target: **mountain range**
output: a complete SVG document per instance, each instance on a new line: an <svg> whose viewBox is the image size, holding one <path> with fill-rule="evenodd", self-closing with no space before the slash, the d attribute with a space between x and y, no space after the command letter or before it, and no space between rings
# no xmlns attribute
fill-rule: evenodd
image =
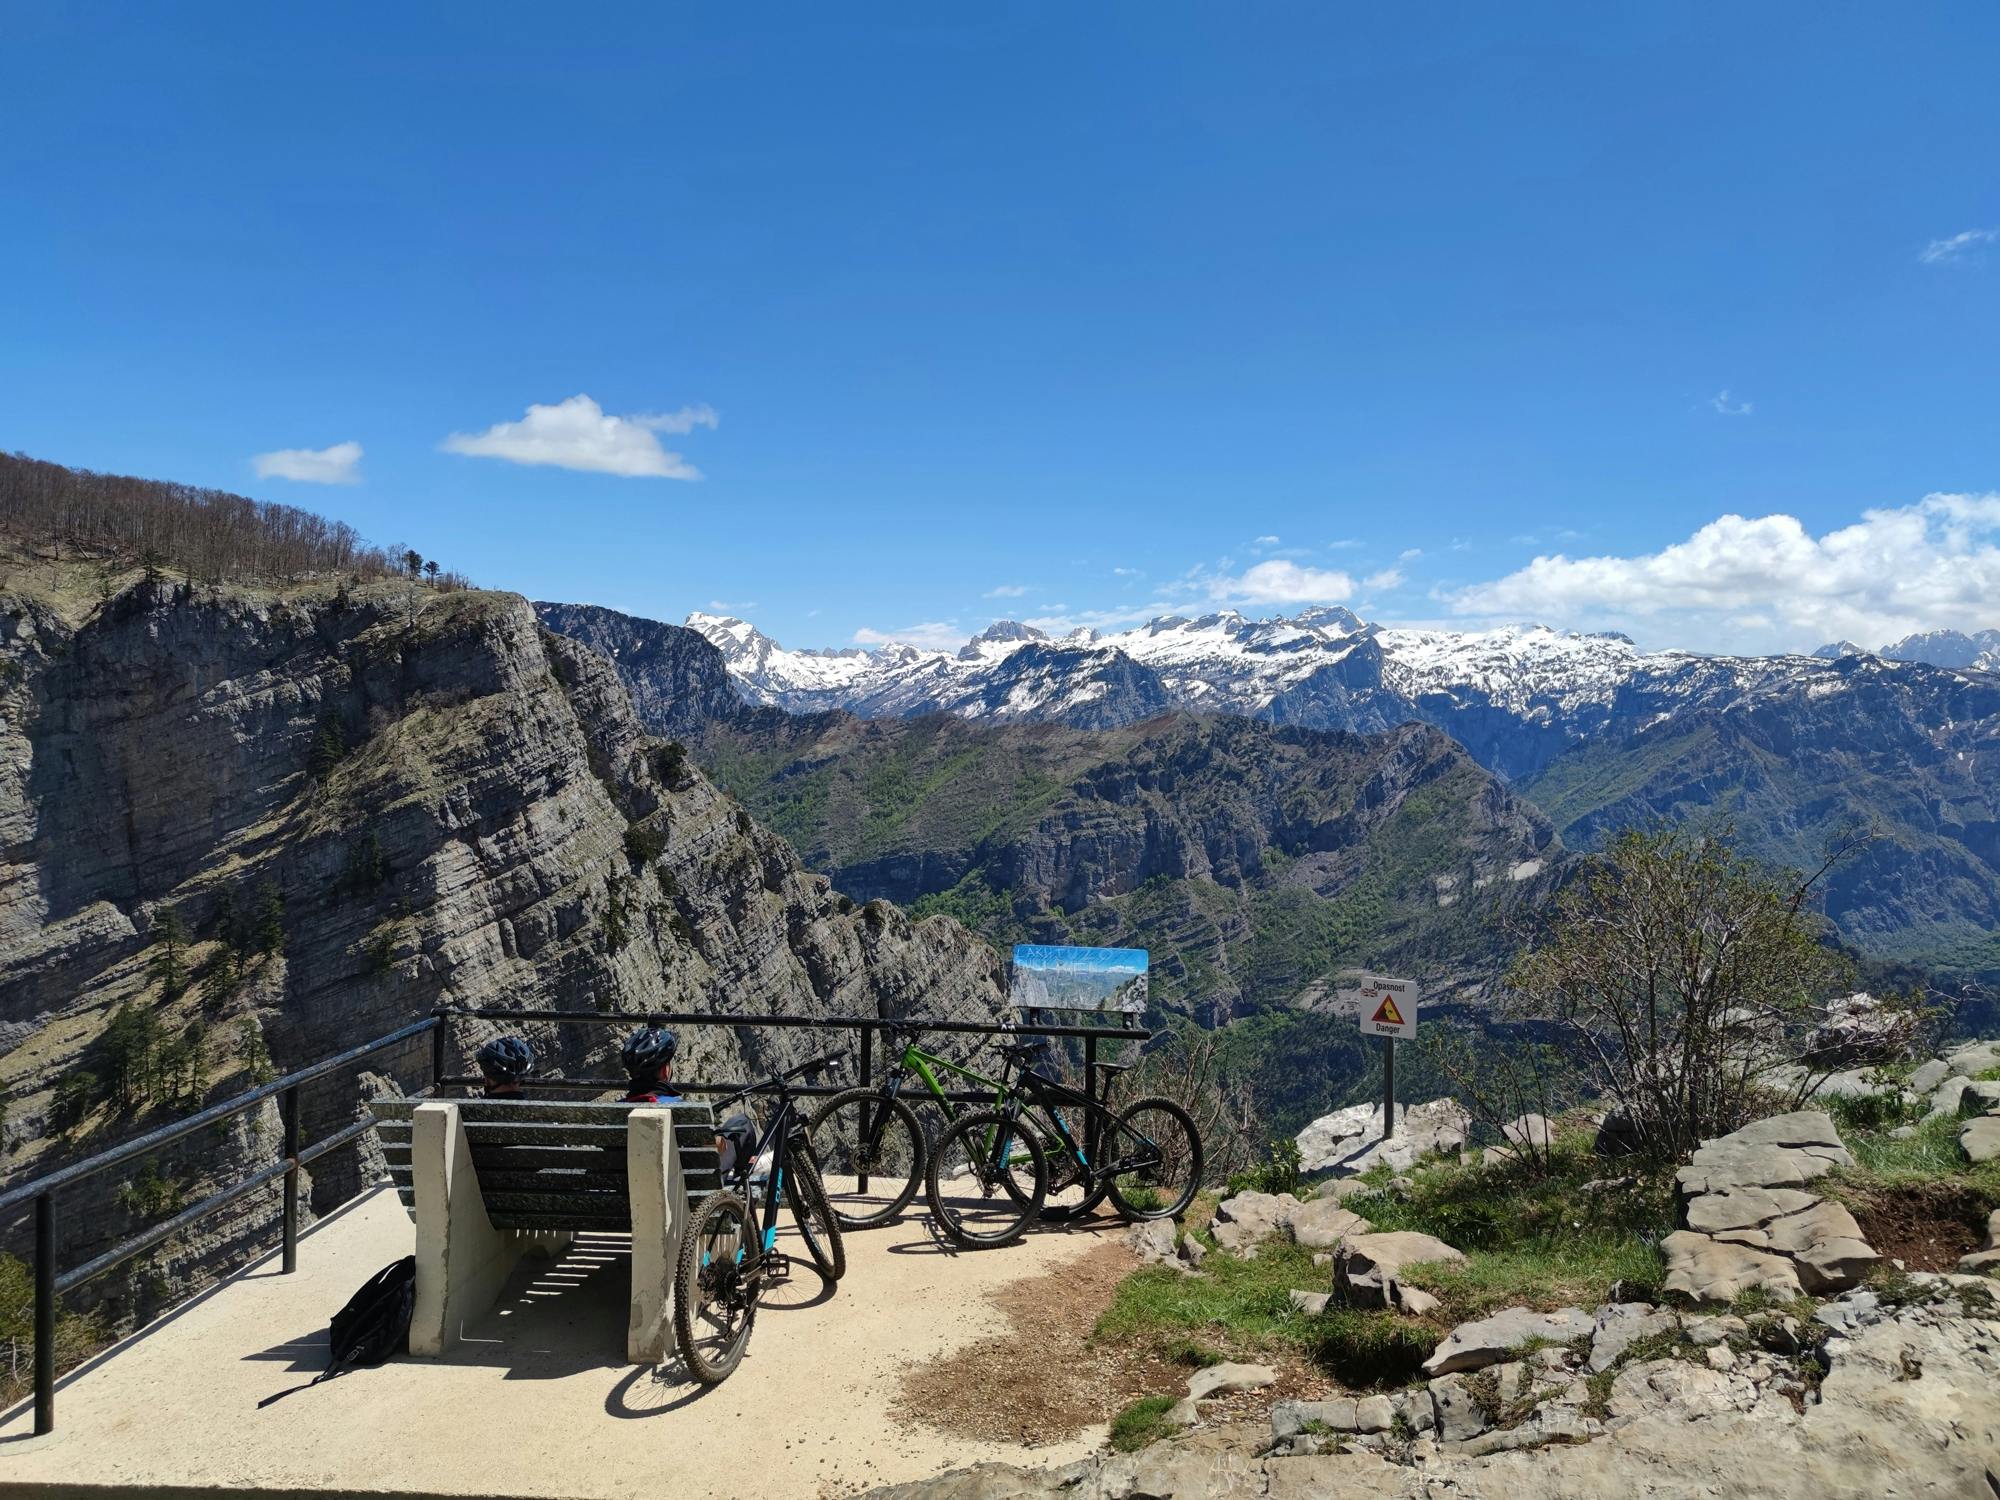
<svg viewBox="0 0 2000 1500"><path fill-rule="evenodd" d="M1628 637L1525 625L1470 632L1381 628L1339 608L1315 608L1284 619L1251 620L1233 611L1161 618L1115 635L1082 630L1054 638L1019 622L999 622L952 653L900 645L873 650L789 651L742 620L695 612L684 630L711 643L743 704L797 714L836 710L879 721L941 714L992 727L1044 724L1101 732L1177 713L1226 715L1286 726L1380 734L1414 721L1444 731L1507 786L1541 806L1566 844L1586 849L1620 828L1661 818L1731 821L1752 850L1776 863L1811 867L1832 838L1870 829L1873 843L1835 872L1825 893L1827 911L1848 938L1872 952L1965 973L2000 973L2000 675L1979 667L1987 637L1939 631L1886 648L1916 660L1835 647L1818 654L1748 657L1641 651ZM636 696L647 673L636 659L624 672ZM559 630L558 607L542 605L543 620ZM708 722L738 719L731 707Z"/></svg>

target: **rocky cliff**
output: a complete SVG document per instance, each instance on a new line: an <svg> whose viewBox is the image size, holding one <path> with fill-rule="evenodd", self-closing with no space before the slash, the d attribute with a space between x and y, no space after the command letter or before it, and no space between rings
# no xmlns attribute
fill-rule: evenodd
<svg viewBox="0 0 2000 1500"><path fill-rule="evenodd" d="M1099 733L1040 726L980 726L949 715L871 722L839 714L799 718L769 710L709 730L695 748L723 782L849 892L953 913L994 938L1143 945L1153 952L1156 998L1215 1024L1244 1009L1315 1003L1342 966L1411 965L1442 989L1487 978L1504 946L1494 925L1514 901L1542 893L1564 856L1550 826L1440 732L1415 725L1372 736L1176 714Z"/></svg>
<svg viewBox="0 0 2000 1500"><path fill-rule="evenodd" d="M387 583L255 591L136 578L100 601L35 574L0 600L0 1023L10 1180L101 1148L244 1084L264 1067L301 1063L448 1005L774 1013L990 1014L1002 991L997 956L948 919L914 922L886 903L857 907L671 747L647 736L606 658L541 628L518 596ZM801 1035L716 1028L686 1037L683 1076L737 1076L802 1053ZM125 1003L174 1054L186 1081L130 1080L139 1098L114 1098L112 1020ZM127 1227L104 1201L78 1200L65 1216L66 1263ZM602 1070L602 1042L529 1028L552 1067ZM357 1084L345 1078L307 1099L308 1137L353 1118ZM197 1149L165 1164L174 1197L226 1176L234 1162ZM425 1066L422 1045L376 1066L411 1076ZM339 1193L354 1171L328 1159L321 1196ZM171 1281L193 1269L173 1250L151 1271ZM136 1213L166 1200L127 1193ZM462 1047L491 1031L467 1022Z"/></svg>

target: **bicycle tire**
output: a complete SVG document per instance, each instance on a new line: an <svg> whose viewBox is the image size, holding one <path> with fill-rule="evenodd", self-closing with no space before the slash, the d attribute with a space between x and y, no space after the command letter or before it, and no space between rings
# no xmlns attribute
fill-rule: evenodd
<svg viewBox="0 0 2000 1500"><path fill-rule="evenodd" d="M784 1178L784 1191L800 1235L822 1277L830 1283L837 1283L845 1272L846 1260L841 1230L827 1202L823 1183L815 1164L805 1150L793 1150Z"/></svg>
<svg viewBox="0 0 2000 1500"><path fill-rule="evenodd" d="M902 1176L891 1192L863 1197L858 1188L850 1198L830 1190L826 1196L835 1220L845 1229L873 1228L892 1221L907 1207L925 1178L927 1134L909 1104L875 1089L858 1087L834 1096L816 1113L808 1127L821 1162L842 1163L843 1142L822 1134L823 1129L839 1133L848 1117L868 1108L884 1110L878 1144L870 1159L870 1179ZM908 1173L901 1172L901 1159L908 1155ZM887 1175L881 1169L885 1162L896 1164ZM900 1145L894 1142L898 1133L904 1137Z"/></svg>
<svg viewBox="0 0 2000 1500"><path fill-rule="evenodd" d="M933 1216L944 1235L965 1249L997 1248L1017 1241L1038 1215L1046 1190L1047 1174L1043 1150L1034 1132L999 1110L983 1110L960 1116L932 1145L926 1179L927 1198ZM1010 1205L1012 1212L996 1218L982 1218L974 1229L956 1203L970 1188L958 1185L961 1178L973 1175L970 1170L960 1174L961 1156L967 1169L984 1159L996 1130L1017 1138L1026 1149L1026 1163L1030 1171L1031 1191L1024 1196L981 1183L981 1203L991 1205L997 1201ZM943 1174L953 1172L953 1196L947 1198ZM1019 1160L1010 1147L1010 1161Z"/></svg>
<svg viewBox="0 0 2000 1500"><path fill-rule="evenodd" d="M1173 1163L1175 1172L1185 1172L1185 1181L1175 1184L1175 1198L1147 1205L1128 1198L1117 1174L1107 1174L1104 1181L1115 1208L1130 1223L1176 1217L1185 1212L1200 1188L1204 1157L1198 1130L1189 1112L1175 1101L1159 1096L1145 1096L1128 1104L1118 1115L1113 1129L1117 1137L1146 1135L1150 1138L1163 1135L1156 1118L1162 1115L1174 1121L1183 1137L1171 1145L1158 1141L1164 1159ZM1132 1117L1150 1113L1156 1117L1150 1135L1130 1124Z"/></svg>
<svg viewBox="0 0 2000 1500"><path fill-rule="evenodd" d="M1104 1201L1109 1185L1097 1179L1087 1165L1078 1180L1089 1189L1078 1202L1050 1202L1046 1195L1038 1216L1042 1222L1062 1224L1074 1222L1090 1215ZM1044 1150L1052 1163L1066 1149L1051 1128L1041 1128L1040 1135ZM1048 1192L1064 1191L1068 1184L1058 1187L1053 1180L1055 1173L1052 1169Z"/></svg>
<svg viewBox="0 0 2000 1500"><path fill-rule="evenodd" d="M739 1194L726 1190L707 1195L697 1207L682 1238L674 1281L674 1321L677 1346L689 1373L702 1385L715 1386L727 1378L741 1362L755 1321L757 1301L753 1294L743 1312L741 1328L712 1357L698 1339L698 1322L709 1299L699 1294L705 1286L718 1285L703 1254L718 1217L734 1212L739 1227L736 1235L740 1254L749 1235L750 1223L747 1204Z"/></svg>

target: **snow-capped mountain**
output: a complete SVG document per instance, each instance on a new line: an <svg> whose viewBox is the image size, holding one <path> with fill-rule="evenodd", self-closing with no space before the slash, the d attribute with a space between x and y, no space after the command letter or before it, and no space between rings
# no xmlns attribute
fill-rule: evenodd
<svg viewBox="0 0 2000 1500"><path fill-rule="evenodd" d="M738 689L750 702L804 712L839 708L872 718L942 711L995 722L1052 722L1099 727L1129 723L1171 707L1373 733L1413 719L1444 727L1490 767L1512 778L1533 774L1569 746L1608 733L1630 732L1689 706L1721 707L1748 694L1812 680L1838 691L1837 660L1813 656L1742 658L1642 651L1621 634L1564 632L1532 624L1469 632L1380 628L1336 607L1261 622L1227 610L1198 617L1166 616L1116 634L1080 631L1054 638L1011 620L989 628L955 652L892 644L874 652L788 651L740 620L695 613L686 622L721 649Z"/></svg>
<svg viewBox="0 0 2000 1500"><path fill-rule="evenodd" d="M1891 660L1923 662L1940 667L2000 671L2000 629L1989 629L1971 633L1946 629L1911 635L1884 647L1879 654Z"/></svg>

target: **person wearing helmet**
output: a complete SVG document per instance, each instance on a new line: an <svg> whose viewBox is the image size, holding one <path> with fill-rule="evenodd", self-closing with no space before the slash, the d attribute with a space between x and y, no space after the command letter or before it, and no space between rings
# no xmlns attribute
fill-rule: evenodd
<svg viewBox="0 0 2000 1500"><path fill-rule="evenodd" d="M621 1049L621 1061L628 1075L629 1090L624 1099L627 1103L673 1104L684 1102L673 1088L673 1065L679 1042L673 1030L650 1024L629 1034ZM740 1156L754 1149L756 1138L755 1124L745 1115L735 1114L722 1122L715 1140L724 1179L731 1175Z"/></svg>
<svg viewBox="0 0 2000 1500"><path fill-rule="evenodd" d="M483 1080L483 1095L488 1098L518 1098L523 1096L523 1081L534 1065L534 1053L530 1044L520 1036L506 1035L491 1039L479 1049L476 1059Z"/></svg>

